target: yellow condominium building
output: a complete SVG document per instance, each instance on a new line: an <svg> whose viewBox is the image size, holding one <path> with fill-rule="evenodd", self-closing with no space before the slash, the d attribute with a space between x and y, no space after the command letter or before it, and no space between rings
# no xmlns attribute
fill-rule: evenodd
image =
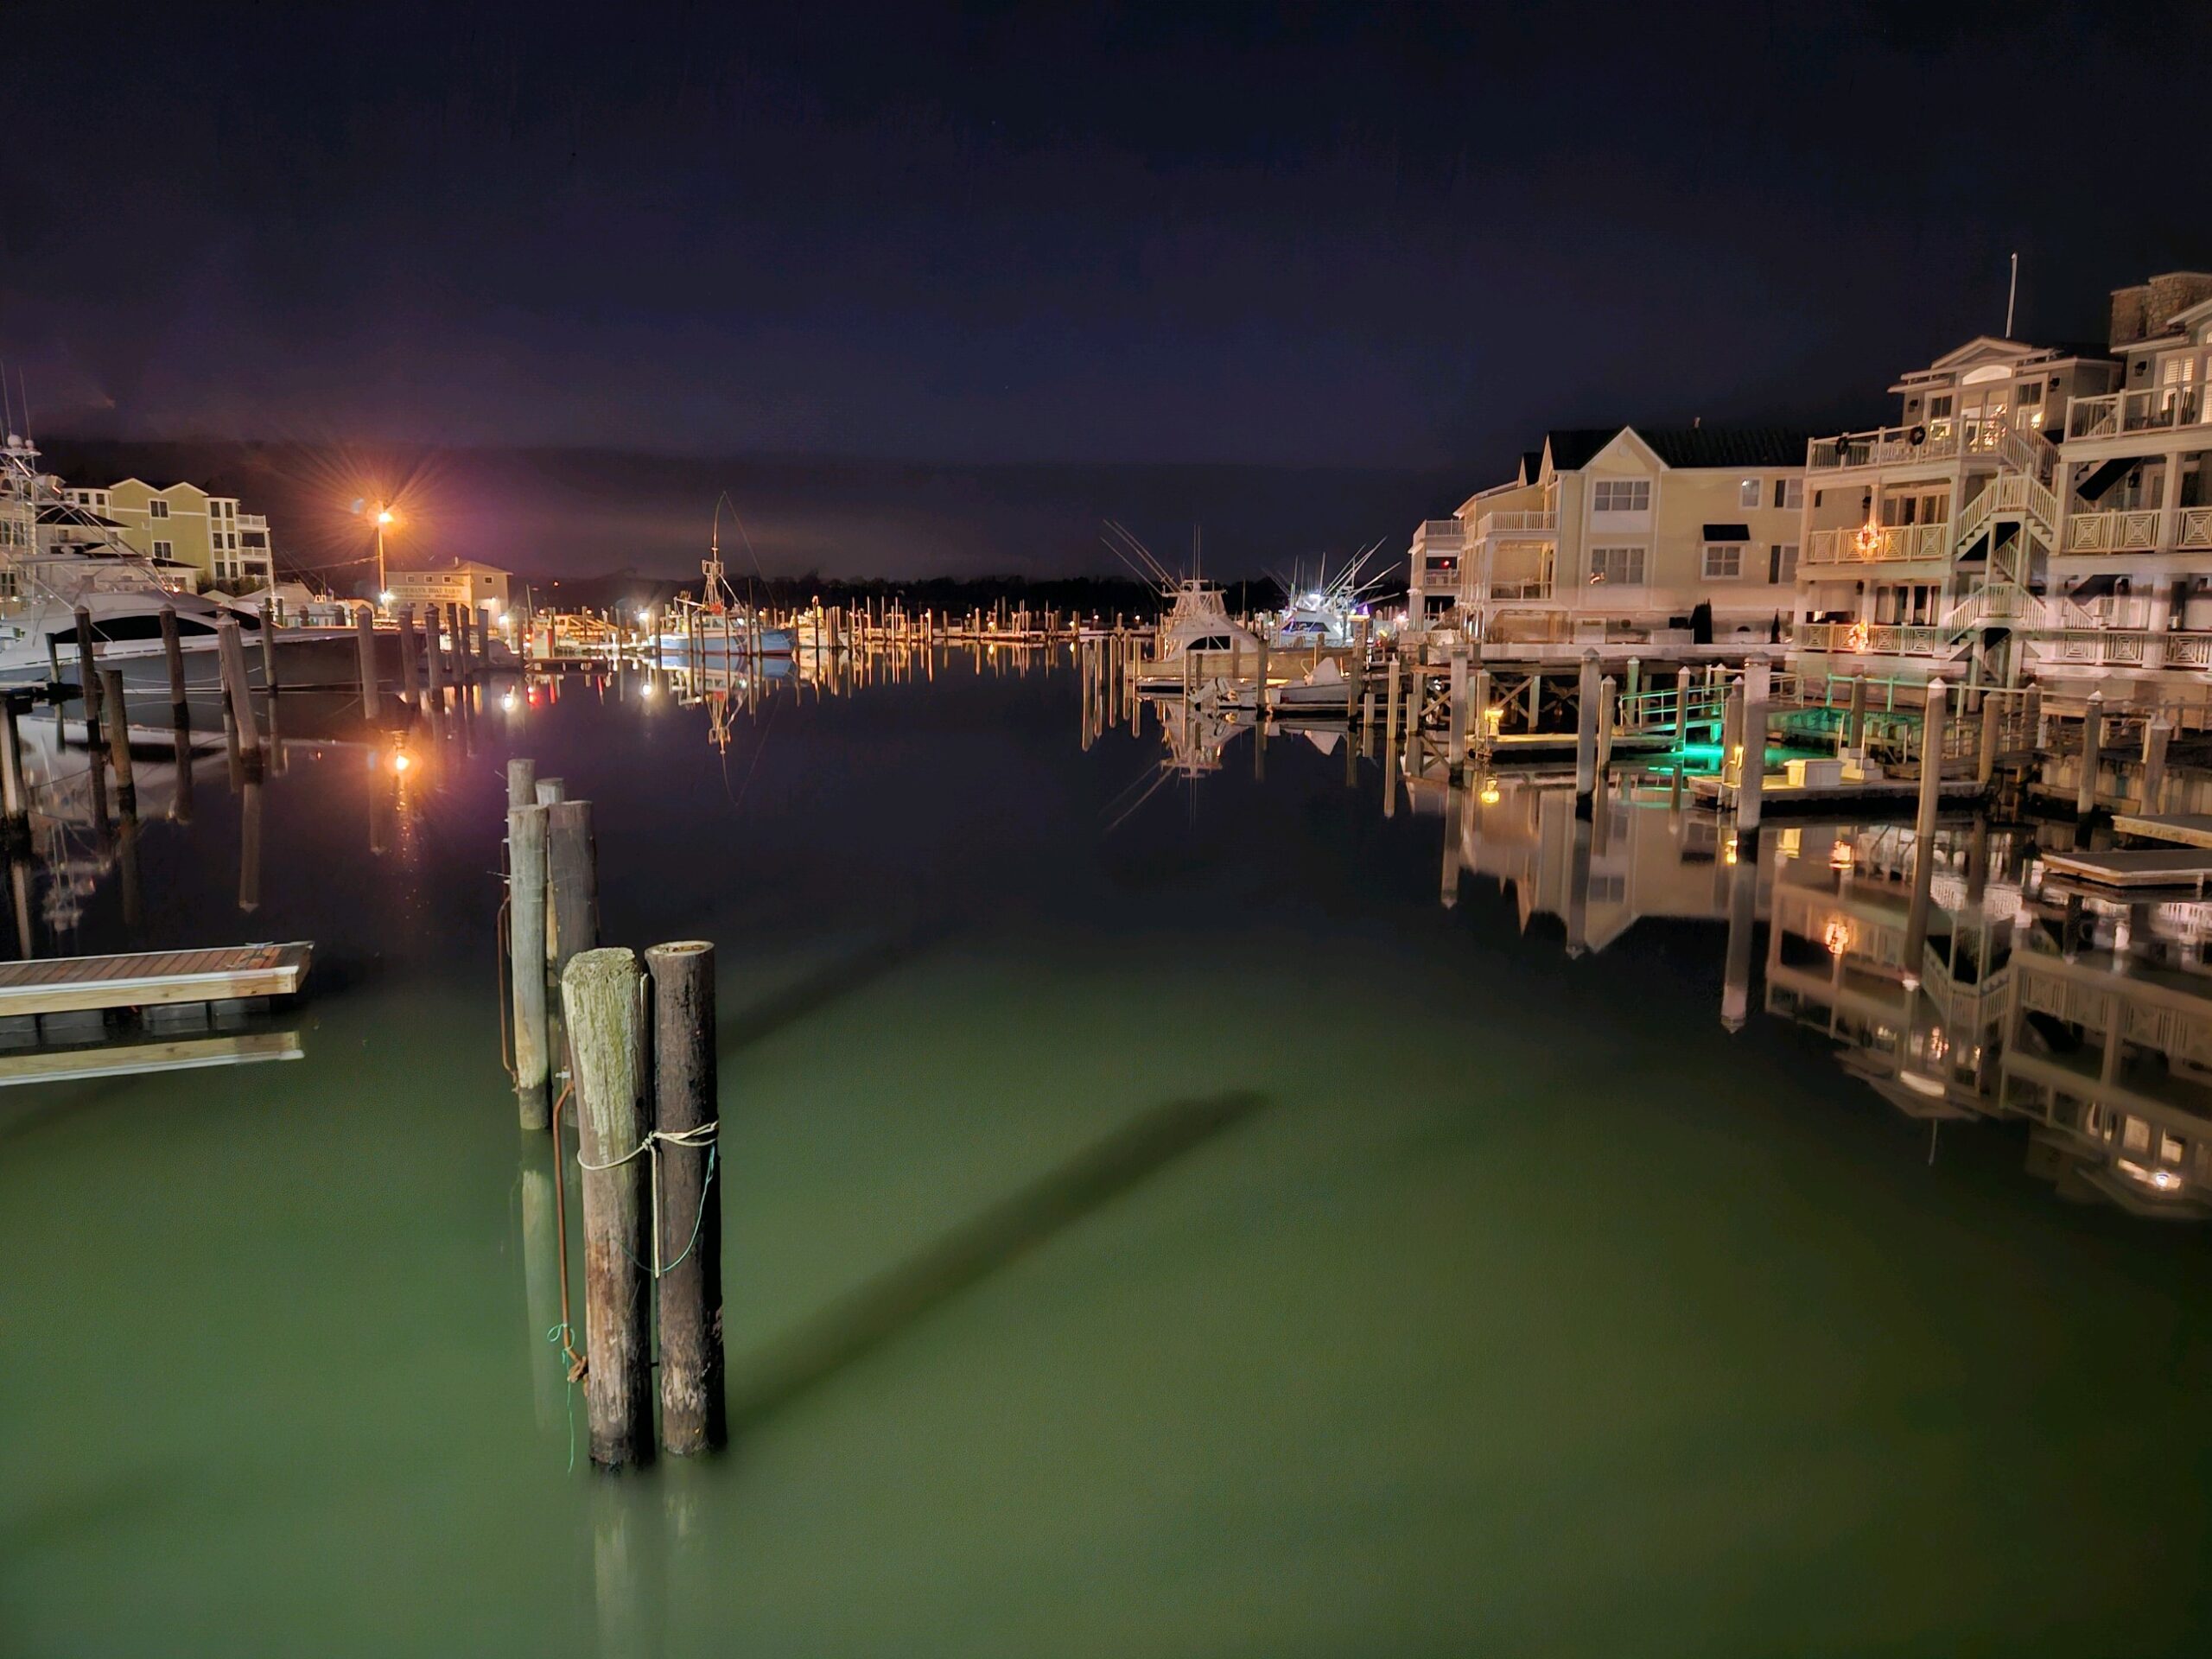
<svg viewBox="0 0 2212 1659"><path fill-rule="evenodd" d="M1501 644L1576 648L1602 643L1751 645L1783 642L1795 604L1806 439L1802 434L1770 429L1643 429L1625 427L1557 430L1521 461L1515 480L1473 495L1455 514L1462 528L1457 605L1459 624L1473 637Z"/></svg>
<svg viewBox="0 0 2212 1659"><path fill-rule="evenodd" d="M70 488L64 493L68 502L111 521L120 539L147 558L189 567L196 575L198 586L242 591L267 588L273 581L273 554L266 518L241 512L239 499L182 481L161 488L133 478L101 488Z"/></svg>

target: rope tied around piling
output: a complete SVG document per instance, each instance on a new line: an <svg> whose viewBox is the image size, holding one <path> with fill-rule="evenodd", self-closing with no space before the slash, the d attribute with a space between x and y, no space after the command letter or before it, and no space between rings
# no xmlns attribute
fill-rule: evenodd
<svg viewBox="0 0 2212 1659"><path fill-rule="evenodd" d="M641 1264L657 1281L687 1260L700 1236L718 1162L718 1118L681 1131L650 1130L638 1145L618 1158L597 1165L585 1160L580 1146L576 1159L581 1170L595 1173L619 1167L645 1154L651 1161L650 1184L652 1201L653 1262ZM684 1249L672 1261L661 1261L663 1234L661 1149L664 1145L688 1150L705 1149L709 1157L702 1180L699 1211Z"/></svg>

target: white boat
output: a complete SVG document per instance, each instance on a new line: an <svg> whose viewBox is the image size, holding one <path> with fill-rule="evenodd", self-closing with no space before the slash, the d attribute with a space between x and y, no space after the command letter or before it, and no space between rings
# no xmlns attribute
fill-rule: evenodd
<svg viewBox="0 0 2212 1659"><path fill-rule="evenodd" d="M1381 577L1362 582L1359 575L1376 550L1370 547L1333 576L1329 575L1325 560L1314 582L1304 582L1295 571L1290 578L1276 577L1287 594L1287 605L1268 621L1270 644L1285 649L1339 648L1359 644L1368 627L1369 610L1362 597Z"/></svg>
<svg viewBox="0 0 2212 1659"><path fill-rule="evenodd" d="M1223 593L1196 578L1179 581L1162 594L1169 607L1156 627L1152 654L1135 666L1135 677L1139 690L1165 689L1210 680L1236 672L1241 663L1248 672L1259 656L1260 637L1230 618Z"/></svg>

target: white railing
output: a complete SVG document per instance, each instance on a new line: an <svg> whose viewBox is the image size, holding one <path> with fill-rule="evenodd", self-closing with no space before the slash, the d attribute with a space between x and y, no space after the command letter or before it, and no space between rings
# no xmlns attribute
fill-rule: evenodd
<svg viewBox="0 0 2212 1659"><path fill-rule="evenodd" d="M1951 546L1951 526L1941 522L1923 524L1846 528L1813 531L1807 538L1802 560L1808 564L1839 564L1947 558Z"/></svg>
<svg viewBox="0 0 2212 1659"><path fill-rule="evenodd" d="M2066 549L2069 553L2154 550L2158 544L2158 511L2155 509L2135 509L2075 514L2067 524Z"/></svg>
<svg viewBox="0 0 2212 1659"><path fill-rule="evenodd" d="M2212 550L2212 505L2181 508L2179 516L2177 546L2183 550Z"/></svg>
<svg viewBox="0 0 2212 1659"><path fill-rule="evenodd" d="M1552 596L1554 583L1549 576L1538 575L1516 578L1495 579L1485 584L1475 596L1478 601L1549 600Z"/></svg>
<svg viewBox="0 0 2212 1659"><path fill-rule="evenodd" d="M1478 522L1477 539L1483 540L1502 534L1556 534L1557 517L1556 512L1538 510L1499 511L1484 515Z"/></svg>
<svg viewBox="0 0 2212 1659"><path fill-rule="evenodd" d="M1992 515L1999 512L2025 512L2040 520L2046 528L2055 528L2058 517L2058 503L2056 494L2026 470L2004 472L1994 478L1968 502L1960 521L1958 540L1962 543L1971 540Z"/></svg>
<svg viewBox="0 0 2212 1659"><path fill-rule="evenodd" d="M2089 438L2171 429L2212 419L2212 401L2202 397L2196 387L2156 387L2075 399L2069 404L2067 429L2070 438Z"/></svg>
<svg viewBox="0 0 2212 1659"><path fill-rule="evenodd" d="M2044 604L2033 595L2016 587L2005 586L1993 588L1986 588L1972 593L1942 617L1941 626L1953 633L1999 621L2036 626L2044 625L2047 611Z"/></svg>
<svg viewBox="0 0 2212 1659"><path fill-rule="evenodd" d="M1993 454L2017 470L2047 478L2056 458L2055 448L2038 426L2014 427L2008 420L1937 420L1814 441L1808 445L1807 469L1815 471L1945 461L1967 454Z"/></svg>
<svg viewBox="0 0 2212 1659"><path fill-rule="evenodd" d="M1425 520L1417 528L1413 537L1412 550L1417 556L1432 552L1458 552L1463 548L1465 541L1464 527L1456 518L1440 520Z"/></svg>

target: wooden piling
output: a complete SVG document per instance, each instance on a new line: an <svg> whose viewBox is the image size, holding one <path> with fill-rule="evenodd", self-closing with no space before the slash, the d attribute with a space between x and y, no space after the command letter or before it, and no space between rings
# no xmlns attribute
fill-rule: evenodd
<svg viewBox="0 0 2212 1659"><path fill-rule="evenodd" d="M2173 728L2161 714L2147 722L2145 730L2140 794L2142 812L2155 815L2161 810L2166 762L2166 753Z"/></svg>
<svg viewBox="0 0 2212 1659"><path fill-rule="evenodd" d="M272 700L282 691L273 604L264 606L257 631L257 637L264 672L264 694Z"/></svg>
<svg viewBox="0 0 2212 1659"><path fill-rule="evenodd" d="M425 607L425 626L424 655L427 694L431 702L442 707L445 676L441 645L441 626L437 605L431 604Z"/></svg>
<svg viewBox="0 0 2212 1659"><path fill-rule="evenodd" d="M398 629L400 694L410 706L419 703L419 686L412 606L400 607L397 619Z"/></svg>
<svg viewBox="0 0 2212 1659"><path fill-rule="evenodd" d="M118 809L126 815L135 814L135 785L128 730L128 715L121 671L113 668L101 671L102 700L105 710L108 755L118 785Z"/></svg>
<svg viewBox="0 0 2212 1659"><path fill-rule="evenodd" d="M718 1090L715 1037L715 953L711 944L692 941L658 944L645 953L653 991L654 1126L659 1140L660 1221L658 1262L662 1446L671 1454L691 1455L722 1446L727 1438L721 1268L721 1186L718 1179Z"/></svg>
<svg viewBox="0 0 2212 1659"><path fill-rule="evenodd" d="M510 893L508 947L512 993L515 1077L520 1126L525 1129L543 1129L549 1125L548 1083L550 1069L546 966L548 809L527 802L514 804L512 783L507 830Z"/></svg>
<svg viewBox="0 0 2212 1659"><path fill-rule="evenodd" d="M1744 709L1741 739L1742 751L1737 791L1737 822L1739 832L1748 832L1754 848L1762 816L1767 727L1770 688L1770 668L1767 663L1747 664L1745 673ZM1739 856L1742 838L1739 833Z"/></svg>
<svg viewBox="0 0 2212 1659"><path fill-rule="evenodd" d="M1848 753L1863 751L1866 701L1866 677L1861 673L1853 676L1848 710L1844 732L1843 749Z"/></svg>
<svg viewBox="0 0 2212 1659"><path fill-rule="evenodd" d="M1469 659L1465 649L1454 649L1449 659L1449 686L1447 712L1447 775L1456 779L1463 774L1467 752L1469 678Z"/></svg>
<svg viewBox="0 0 2212 1659"><path fill-rule="evenodd" d="M1941 798L1942 760L1947 711L1947 687L1939 677L1928 682L1923 731L1922 761L1915 825L1914 868L1903 966L1907 973L1917 977L1921 970L1931 906L1935 834Z"/></svg>
<svg viewBox="0 0 2212 1659"><path fill-rule="evenodd" d="M86 730L86 742L89 748L98 748L101 720L101 692L97 641L87 609L80 605L73 612L80 693Z"/></svg>
<svg viewBox="0 0 2212 1659"><path fill-rule="evenodd" d="M2101 691L2092 690L2087 698L2083 717L2080 775L2077 780L2075 807L2077 820L2084 824L2094 810L2101 752L2103 697Z"/></svg>
<svg viewBox="0 0 2212 1659"><path fill-rule="evenodd" d="M1678 760L1687 744L1688 709L1693 696L1694 675L1690 667L1683 666L1677 671L1675 703L1673 727L1673 748ZM1678 763L1675 773L1679 779L1681 768Z"/></svg>
<svg viewBox="0 0 2212 1659"><path fill-rule="evenodd" d="M163 604L158 614L167 671L172 724L177 727L188 727L189 719L185 670L176 612L172 605Z"/></svg>
<svg viewBox="0 0 2212 1659"><path fill-rule="evenodd" d="M576 956L598 946L595 854L590 802L563 800L548 808L547 851L548 896L552 958L556 971L563 973Z"/></svg>
<svg viewBox="0 0 2212 1659"><path fill-rule="evenodd" d="M364 604L355 613L360 698L364 716L372 722L378 718L380 711L379 687L376 658L373 614L371 607ZM264 621L264 639L269 626ZM273 673L273 654L270 660Z"/></svg>
<svg viewBox="0 0 2212 1659"><path fill-rule="evenodd" d="M1578 690L1578 723L1575 790L1578 804L1586 805L1594 793L1597 755L1597 727L1599 692L1599 658L1594 652L1585 652L1580 672Z"/></svg>
<svg viewBox="0 0 2212 1659"><path fill-rule="evenodd" d="M1977 764L1977 782L1986 789L1993 779L2000 738L2000 726L2005 701L2001 696L1985 692L1981 704Z"/></svg>
<svg viewBox="0 0 2212 1659"><path fill-rule="evenodd" d="M1618 686L1613 676L1606 675L1601 680L1599 685L1596 739L1596 774L1601 785L1609 772L1615 733Z"/></svg>
<svg viewBox="0 0 2212 1659"><path fill-rule="evenodd" d="M17 704L13 696L0 694L0 814L4 814L4 833L0 833L0 850L16 855L29 846L28 801L29 789L23 766L23 754Z"/></svg>
<svg viewBox="0 0 2212 1659"><path fill-rule="evenodd" d="M528 757L512 757L507 763L507 780L508 806L510 810L535 804L535 760Z"/></svg>
<svg viewBox="0 0 2212 1659"><path fill-rule="evenodd" d="M617 1470L648 1464L653 1454L648 1292L650 1250L648 1122L644 1104L647 1082L639 963L628 949L594 949L582 952L568 963L562 978L564 1022L574 1066L583 1208L587 1400L590 1459L600 1468Z"/></svg>
<svg viewBox="0 0 2212 1659"><path fill-rule="evenodd" d="M261 739L251 699L249 680L242 647L239 624L226 616L217 622L218 653L224 692L232 717L245 765L249 772L257 770L262 756Z"/></svg>

